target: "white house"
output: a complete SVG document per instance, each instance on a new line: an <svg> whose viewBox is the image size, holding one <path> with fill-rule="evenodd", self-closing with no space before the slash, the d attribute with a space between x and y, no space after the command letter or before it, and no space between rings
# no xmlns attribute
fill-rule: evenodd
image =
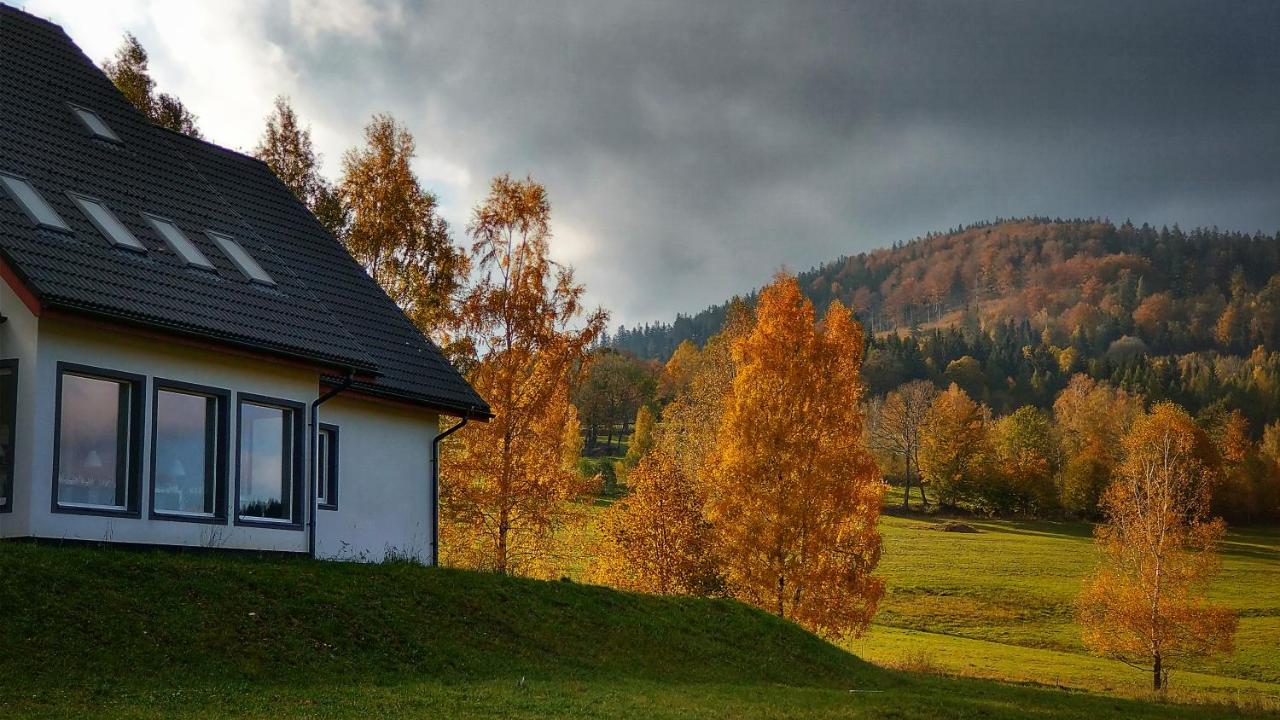
<svg viewBox="0 0 1280 720"><path fill-rule="evenodd" d="M435 561L437 480L432 453L442 435L438 417L488 420L491 410L433 345L265 165L253 158L153 126L119 92L58 26L0 4L0 455L0 538L39 538L298 552L321 557L378 560L391 554Z"/></svg>

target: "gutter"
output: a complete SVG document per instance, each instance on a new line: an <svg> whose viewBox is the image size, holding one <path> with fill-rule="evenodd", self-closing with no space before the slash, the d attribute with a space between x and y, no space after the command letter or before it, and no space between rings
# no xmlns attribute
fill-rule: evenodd
<svg viewBox="0 0 1280 720"><path fill-rule="evenodd" d="M431 566L435 567L439 566L439 523L440 519L439 498L440 475L439 470L439 449L442 441L468 424L469 416L474 413L474 408L469 408L467 413L462 415L461 421L442 433L437 434L432 440L430 480L430 503L433 516L432 520L431 543Z"/></svg>
<svg viewBox="0 0 1280 720"><path fill-rule="evenodd" d="M311 402L309 410L309 426L308 435L310 447L309 452L308 509L307 513L308 523L308 553L311 558L316 558L316 516L318 512L317 504L318 442L317 423L319 406L351 387L354 381L354 371L350 370L341 384L331 389Z"/></svg>

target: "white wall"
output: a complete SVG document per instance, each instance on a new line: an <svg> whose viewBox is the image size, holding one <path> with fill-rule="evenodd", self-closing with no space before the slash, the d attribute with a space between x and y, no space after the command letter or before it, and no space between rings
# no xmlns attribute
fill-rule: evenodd
<svg viewBox="0 0 1280 720"><path fill-rule="evenodd" d="M28 510L29 525L26 535L48 538L306 552L308 535L304 530L239 526L233 524L204 524L149 518L149 476L152 408L152 381L157 378L195 383L232 391L230 413L230 457L228 484L233 494L235 481L236 393L244 392L308 404L318 394L318 376L316 371L174 343L168 344L157 338L68 320L44 318L39 323L39 352L34 364L24 363L19 372L34 380L34 396L27 398L32 427L30 443L19 445L19 456L28 458L27 486L23 493ZM142 443L142 518L124 518L55 513L51 510L57 370L60 361L147 376ZM235 497L229 497L229 514L234 515Z"/></svg>
<svg viewBox="0 0 1280 720"><path fill-rule="evenodd" d="M32 449L35 443L32 412L38 390L36 386L37 344L38 320L18 298L6 282L0 281L0 313L7 319L0 327L0 358L19 360L17 411L16 415L14 485L12 499L13 512L0 512L0 538L29 536L31 499L29 489L32 472Z"/></svg>
<svg viewBox="0 0 1280 720"><path fill-rule="evenodd" d="M0 281L0 310L9 320L0 327L0 358L19 358L19 385L13 513L0 513L0 537L23 537L306 552L307 530L238 526L233 523L203 524L149 518L152 383L157 377L216 387L232 391L229 413L228 512L234 515L236 393L247 392L308 404L319 395L318 376L313 370L164 341L152 336L61 318L35 318L4 283ZM326 558L378 561L391 554L429 561L432 515L430 504L430 451L438 420L433 412L341 394L321 406L319 421L339 426L339 475L338 510L318 510L316 527L317 555ZM147 376L142 443L141 518L124 518L56 513L51 511L57 370L60 361Z"/></svg>
<svg viewBox="0 0 1280 720"><path fill-rule="evenodd" d="M431 442L437 431L438 417L423 410L404 408L348 395L339 395L320 406L319 423L339 426L339 473L337 510L319 509L317 519L317 554L321 557L378 561L390 553L429 562L432 514L429 503Z"/></svg>

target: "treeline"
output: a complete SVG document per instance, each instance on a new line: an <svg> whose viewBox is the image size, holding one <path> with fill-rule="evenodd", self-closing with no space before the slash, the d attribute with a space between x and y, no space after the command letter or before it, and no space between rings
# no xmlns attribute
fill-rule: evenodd
<svg viewBox="0 0 1280 720"><path fill-rule="evenodd" d="M1239 354L1261 345L1270 349L1280 345L1280 236L1201 229L1190 230L1094 220L1030 218L979 224L840 259L800 274L798 279L807 296L820 308L835 299L853 308L871 335L933 326L1019 324L1025 321L1049 342L1063 345L1077 332L1099 337L1135 336L1154 354L1178 354L1208 350ZM647 358L666 358L684 339L701 344L721 327L731 301L673 322L618 329L609 340L613 346Z"/></svg>
<svg viewBox="0 0 1280 720"><path fill-rule="evenodd" d="M1102 493L1113 483L1134 425L1155 404L1186 412L1171 402L1154 403L1137 393L1079 374L1072 377L1047 410L1027 405L1000 416L955 383L940 392L930 381L912 380L870 404L866 436L886 475L899 478L904 486L903 509L908 508L916 492L922 508L937 507L993 515L1100 518ZM1196 416L1188 438L1210 488L1212 513L1235 522L1280 521L1280 421L1264 426L1257 441L1244 414L1215 403Z"/></svg>
<svg viewBox="0 0 1280 720"><path fill-rule="evenodd" d="M872 395L879 396L910 380L927 380L941 388L953 384L1002 415L1028 404L1047 410L1075 374L1083 374L1154 401L1173 401L1195 414L1211 408L1240 411L1256 430L1280 416L1280 352L1269 351L1260 345L1244 356L1212 350L1158 356L1140 339L1113 326L1074 331L1061 345L1050 342L1026 320L1018 323L1007 321L982 329L972 325L922 331L914 335L892 334L870 339L862 372Z"/></svg>

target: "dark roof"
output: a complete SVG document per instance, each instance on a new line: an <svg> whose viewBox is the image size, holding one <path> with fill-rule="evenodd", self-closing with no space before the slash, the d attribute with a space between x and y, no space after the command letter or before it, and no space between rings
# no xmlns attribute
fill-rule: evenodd
<svg viewBox="0 0 1280 720"><path fill-rule="evenodd" d="M355 372L357 390L481 417L490 415L488 406L394 303L262 162L152 125L57 26L0 3L0 171L27 179L73 230L69 233L35 226L9 194L0 189L0 255L43 306L307 361L327 368L334 379ZM69 191L100 199L147 247L145 254L111 245L68 196ZM145 219L147 213L172 220L216 267L213 271L189 267L173 253ZM277 282L273 287L249 281L206 235L207 230L235 238ZM69 105L92 109L121 139L120 144L92 137Z"/></svg>

